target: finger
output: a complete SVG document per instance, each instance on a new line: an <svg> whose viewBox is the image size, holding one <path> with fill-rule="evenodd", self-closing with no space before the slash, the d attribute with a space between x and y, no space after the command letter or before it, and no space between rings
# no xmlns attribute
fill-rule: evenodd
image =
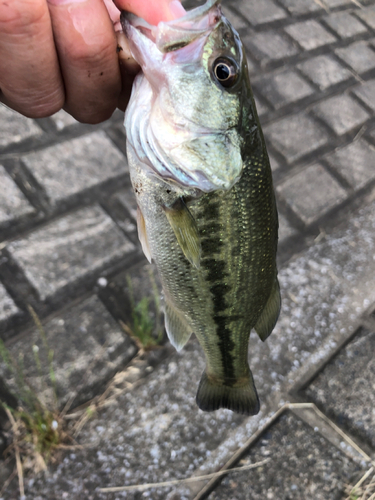
<svg viewBox="0 0 375 500"><path fill-rule="evenodd" d="M0 100L20 113L33 118L48 116L62 108L64 101L64 90L54 43L48 8L44 0L15 0L8 2L0 2L0 87L1 91Z"/></svg>
<svg viewBox="0 0 375 500"><path fill-rule="evenodd" d="M121 89L121 79L117 54L116 50L117 44L113 26L104 3L100 0L48 0L54 35L65 85L66 99L64 108L79 121L89 123L97 123L109 118L116 108Z"/></svg>
<svg viewBox="0 0 375 500"><path fill-rule="evenodd" d="M168 21L183 16L186 12L179 0L114 0L114 2L120 10L126 10L139 16L151 24L156 25L161 21Z"/></svg>

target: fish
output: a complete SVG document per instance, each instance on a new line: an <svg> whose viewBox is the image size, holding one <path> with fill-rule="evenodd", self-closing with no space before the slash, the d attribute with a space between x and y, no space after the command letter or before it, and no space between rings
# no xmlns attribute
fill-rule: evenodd
<svg viewBox="0 0 375 500"><path fill-rule="evenodd" d="M145 256L156 265L163 288L165 327L171 344L179 351L194 333L204 351L206 366L197 390L196 403L201 410L210 411L225 408L244 415L256 415L259 411L260 405L248 359L249 334L254 329L263 342L270 335L278 318L281 304L276 262L278 234L278 218L269 160L251 89L244 47L237 32L223 14L218 0L208 0L205 4L187 12L183 17L154 26L128 12L121 12L121 23L133 56L142 69L134 82L124 121L127 144L127 155L132 186L136 197L138 234Z"/></svg>

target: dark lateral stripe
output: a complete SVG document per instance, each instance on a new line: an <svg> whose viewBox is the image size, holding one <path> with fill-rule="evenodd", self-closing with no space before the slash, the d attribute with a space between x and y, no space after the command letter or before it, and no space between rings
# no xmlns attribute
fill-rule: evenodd
<svg viewBox="0 0 375 500"><path fill-rule="evenodd" d="M231 352L235 346L231 336L231 331L228 324L233 320L233 316L225 315L225 312L228 308L226 297L231 288L226 282L229 275L226 261L214 257L220 250L224 244L220 239L220 233L222 229L220 222L220 203L215 200L209 201L216 195L206 195L201 207L202 211L199 215L200 220L199 229L201 240L202 255L201 264L202 268L207 271L206 280L211 283L210 290L212 295L214 314L213 319L216 325L216 332L218 340L218 346L220 350L224 378L229 385L235 381L234 360Z"/></svg>

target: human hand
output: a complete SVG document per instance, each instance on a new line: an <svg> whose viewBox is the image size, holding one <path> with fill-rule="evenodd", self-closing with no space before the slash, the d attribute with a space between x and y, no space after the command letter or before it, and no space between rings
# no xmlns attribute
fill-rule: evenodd
<svg viewBox="0 0 375 500"><path fill-rule="evenodd" d="M116 108L124 109L129 98L132 81L139 68L130 54L123 34L118 36L122 50L117 54L117 40L115 30L120 30L119 21L120 10L129 10L155 25L161 20L169 20L183 15L184 10L178 0L115 0L118 10L111 0L0 0L0 101L24 115L33 118L49 116L63 108L79 121L90 123L98 123L110 117Z"/></svg>

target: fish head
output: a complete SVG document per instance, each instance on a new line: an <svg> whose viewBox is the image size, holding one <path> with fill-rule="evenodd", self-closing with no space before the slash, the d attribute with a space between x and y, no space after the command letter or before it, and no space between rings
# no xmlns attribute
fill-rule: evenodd
<svg viewBox="0 0 375 500"><path fill-rule="evenodd" d="M208 0L206 4L189 12L183 17L153 26L132 14L122 13L121 19L123 28L127 36L132 54L141 67L142 73L135 87L125 120L127 135L135 150L140 148L142 159L146 157L155 173L161 177L186 187L207 192L230 189L241 176L243 165L241 152L243 139L242 128L242 118L244 97L248 96L249 83L243 46L238 34L223 15L217 0Z"/></svg>

